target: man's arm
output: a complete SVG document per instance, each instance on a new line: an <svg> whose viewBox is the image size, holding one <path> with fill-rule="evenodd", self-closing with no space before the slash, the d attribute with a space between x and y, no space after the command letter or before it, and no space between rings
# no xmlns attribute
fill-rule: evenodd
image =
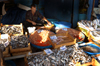
<svg viewBox="0 0 100 66"><path fill-rule="evenodd" d="M51 21L50 23L44 16L42 20L46 21L49 25L51 25Z"/></svg>
<svg viewBox="0 0 100 66"><path fill-rule="evenodd" d="M43 15L41 15L39 11L37 11L39 18L40 18L45 21L50 25L51 25L51 21L50 23Z"/></svg>
<svg viewBox="0 0 100 66"><path fill-rule="evenodd" d="M37 25L36 24L35 22L28 19L25 20L33 24L33 25Z"/></svg>

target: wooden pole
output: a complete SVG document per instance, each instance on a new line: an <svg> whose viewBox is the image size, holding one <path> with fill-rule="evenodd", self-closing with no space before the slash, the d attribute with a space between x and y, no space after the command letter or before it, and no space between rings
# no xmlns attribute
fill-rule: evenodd
<svg viewBox="0 0 100 66"><path fill-rule="evenodd" d="M71 18L71 22L72 26L71 26L73 29L73 18L74 6L74 0L73 0L72 5L72 11Z"/></svg>
<svg viewBox="0 0 100 66"><path fill-rule="evenodd" d="M3 53L1 49L0 50L0 66L4 66L3 55Z"/></svg>
<svg viewBox="0 0 100 66"><path fill-rule="evenodd" d="M93 20L93 15L92 17L94 8L95 2L95 0L93 0L92 12L91 15L91 20Z"/></svg>

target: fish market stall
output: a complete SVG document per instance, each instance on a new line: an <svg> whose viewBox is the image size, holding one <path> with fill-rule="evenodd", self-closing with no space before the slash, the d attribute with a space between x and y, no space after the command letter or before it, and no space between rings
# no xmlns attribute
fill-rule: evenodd
<svg viewBox="0 0 100 66"><path fill-rule="evenodd" d="M52 27L44 29L45 28L34 29L37 27L30 27L26 29L29 29L29 36L26 31L24 35L23 28L16 25L16 28L13 24L12 26L8 25L7 27L3 26L2 25L0 30L2 34L6 34L10 37L9 46L8 45L10 55L9 57L5 57L4 60L10 60L20 58L24 58L25 64L27 66L58 66L86 66L90 65L94 66L97 65L95 64L100 65L98 61L94 56L95 55L99 54L99 46L98 49L91 47L95 45L93 44L90 46L87 42L85 45L81 45L84 44L81 42L84 42L85 36L82 32L71 28L64 28L56 29L55 32L52 32L51 29ZM87 35L91 38L95 38L91 36L93 35L98 37L100 35L95 34L94 33L96 32L94 27L93 30L90 30L87 32L91 34ZM33 50L37 50L34 48L41 49L42 49L41 52L33 52ZM89 54L90 52L95 53L91 55ZM4 35L1 35L1 36L1 38L4 38L6 37L2 37ZM2 50L4 50L3 46L1 46L2 48ZM89 45L89 46L84 46L87 45ZM0 39L0 40L1 42L2 40ZM3 41L8 41L6 40L5 40ZM18 26L18 30L17 28ZM30 31L31 30L33 31Z"/></svg>

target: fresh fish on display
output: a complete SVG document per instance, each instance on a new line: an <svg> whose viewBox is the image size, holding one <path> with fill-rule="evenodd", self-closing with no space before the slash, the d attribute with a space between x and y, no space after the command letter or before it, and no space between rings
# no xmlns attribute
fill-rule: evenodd
<svg viewBox="0 0 100 66"><path fill-rule="evenodd" d="M75 45L71 46L67 46L66 48L68 48L64 51L59 50L61 49L57 49L51 50L54 52L52 54L48 55L43 54L43 53L35 55L28 56L26 57L28 62L28 65L30 66L34 66L38 65L42 66L40 65L45 66L75 66L77 62L81 62L83 64L89 62L91 62L91 57L86 54L82 49L78 47L77 46L77 49Z"/></svg>
<svg viewBox="0 0 100 66"><path fill-rule="evenodd" d="M1 27L1 32L7 34L5 33L12 34L10 33L15 34L19 34L23 31L22 30L19 26L5 26Z"/></svg>
<svg viewBox="0 0 100 66"><path fill-rule="evenodd" d="M29 43L28 37L25 36L25 35L22 35L18 36L11 36L11 42L10 43L13 49L20 48L28 47L28 43Z"/></svg>

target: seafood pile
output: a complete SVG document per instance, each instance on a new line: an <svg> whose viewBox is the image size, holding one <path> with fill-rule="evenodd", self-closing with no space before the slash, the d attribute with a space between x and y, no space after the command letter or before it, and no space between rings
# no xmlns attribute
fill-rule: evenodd
<svg viewBox="0 0 100 66"><path fill-rule="evenodd" d="M6 46L7 39L0 39L0 49L2 49L2 51L5 51L5 47L9 46L7 44Z"/></svg>
<svg viewBox="0 0 100 66"><path fill-rule="evenodd" d="M82 20L78 22L79 26L82 27L86 28L86 27L90 30L92 30L100 28L100 20L98 19L96 19L92 21L84 20Z"/></svg>
<svg viewBox="0 0 100 66"><path fill-rule="evenodd" d="M76 42L80 42L80 41L85 39L81 37L84 35L79 31L71 28L62 28L64 29L60 29L56 30L56 33L59 34L69 32L67 33L73 37L73 38L77 38Z"/></svg>
<svg viewBox="0 0 100 66"><path fill-rule="evenodd" d="M93 22L93 21L81 20L80 23L81 23L85 26L87 27L91 27L96 28L96 24L94 23Z"/></svg>
<svg viewBox="0 0 100 66"><path fill-rule="evenodd" d="M91 35L95 37L100 37L100 31L91 31Z"/></svg>
<svg viewBox="0 0 100 66"><path fill-rule="evenodd" d="M90 31L90 36L92 41L95 42L97 43L95 44L99 44L100 42L100 31L94 30L96 31Z"/></svg>
<svg viewBox="0 0 100 66"><path fill-rule="evenodd" d="M19 26L5 26L1 27L1 32L7 34L5 33L12 34L19 34L23 31L22 30Z"/></svg>
<svg viewBox="0 0 100 66"><path fill-rule="evenodd" d="M85 51L93 53L97 53L100 52L100 50L97 49L90 46L83 46L85 47L80 47Z"/></svg>
<svg viewBox="0 0 100 66"><path fill-rule="evenodd" d="M54 33L50 31L46 30L35 30L37 31L33 31L35 32L31 34L29 38L30 42L33 44L40 46L47 46L51 45L50 41L48 39L49 35L54 35Z"/></svg>
<svg viewBox="0 0 100 66"><path fill-rule="evenodd" d="M86 54L83 50L78 47L74 45L72 46L68 46L66 50L64 51L62 51L58 49L51 50L54 52L52 54L48 55L44 55L43 53L41 54L35 55L31 55L26 57L28 62L28 65L31 66L75 66L77 62L81 62L83 64L89 62L91 62L92 58L91 60L91 57Z"/></svg>
<svg viewBox="0 0 100 66"><path fill-rule="evenodd" d="M92 21L82 20L78 22L78 26L80 29L88 38L93 40L93 42L100 43L100 39L99 41L100 35L100 20L98 19L96 19Z"/></svg>
<svg viewBox="0 0 100 66"><path fill-rule="evenodd" d="M27 36L23 35L18 35L20 36L11 36L11 42L10 43L13 49L20 48L28 47L28 45L29 41Z"/></svg>
<svg viewBox="0 0 100 66"><path fill-rule="evenodd" d="M51 36L50 35L51 39L52 42L57 44L57 45L61 43L71 42L72 40L68 38L70 37L67 36L57 36L53 39L51 38L55 36Z"/></svg>

